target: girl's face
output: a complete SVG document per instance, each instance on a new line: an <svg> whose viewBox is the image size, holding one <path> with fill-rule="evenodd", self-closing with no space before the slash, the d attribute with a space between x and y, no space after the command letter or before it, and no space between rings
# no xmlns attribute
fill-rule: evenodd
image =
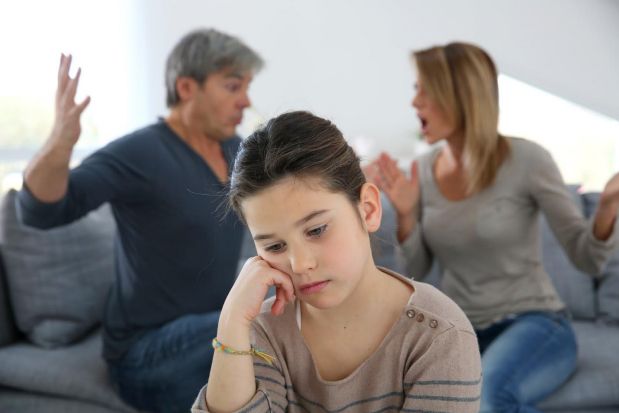
<svg viewBox="0 0 619 413"><path fill-rule="evenodd" d="M380 202L378 190L371 184L364 184L360 205L355 208L344 194L331 192L325 189L319 178L299 178L289 177L242 201L242 210L256 246L258 254L273 267L289 275L294 286L296 296L301 300L317 308L323 309L336 307L349 297L367 271L375 267L372 259L368 233L377 230L380 223Z"/></svg>
<svg viewBox="0 0 619 413"><path fill-rule="evenodd" d="M456 129L445 112L427 94L420 79L418 77L415 87L416 91L411 105L415 108L421 124L421 130L427 142L432 144L449 137L453 135Z"/></svg>

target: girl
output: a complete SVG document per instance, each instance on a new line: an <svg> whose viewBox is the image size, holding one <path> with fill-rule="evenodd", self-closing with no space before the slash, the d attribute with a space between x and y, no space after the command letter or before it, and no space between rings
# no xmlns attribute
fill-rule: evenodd
<svg viewBox="0 0 619 413"><path fill-rule="evenodd" d="M438 290L374 265L368 235L379 228L381 217L379 191L374 184L366 183L357 157L334 124L305 112L294 112L277 117L242 143L231 179L230 204L249 227L259 255L246 262L224 304L213 345L216 350L208 382L194 403L193 412L282 412L345 412L407 411L478 412L480 393L480 361L477 343L472 327L460 309ZM276 295L262 304L271 285L276 289Z"/></svg>
<svg viewBox="0 0 619 413"><path fill-rule="evenodd" d="M371 179L385 191L398 214L398 237L406 254L411 275L424 275L435 257L444 270L443 291L460 305L475 327L480 343L484 376L481 412L539 412L534 406L561 385L575 369L576 355L575 337L561 301L541 263L539 244L538 215L543 211L557 237L574 263L585 272L598 273L616 245L613 230L619 202L619 175L614 175L601 196L600 206L590 226L574 204L549 153L536 144L522 139L503 137L498 132L498 89L496 68L491 58L482 49L469 44L453 43L413 53L418 75L413 103L422 125L422 131L429 143L444 141L445 145L436 147L412 165L410 179L399 171L394 160L384 154L368 170Z"/></svg>

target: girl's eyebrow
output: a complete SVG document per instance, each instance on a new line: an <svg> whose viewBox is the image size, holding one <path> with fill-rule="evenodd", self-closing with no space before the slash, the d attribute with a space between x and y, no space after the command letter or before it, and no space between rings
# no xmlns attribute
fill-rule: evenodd
<svg viewBox="0 0 619 413"><path fill-rule="evenodd" d="M318 210L311 212L307 215L296 222L295 225L297 227L302 225L314 218L321 215L325 213L329 210L324 209L322 210ZM268 239L275 238L275 234L258 234L252 238L256 241L258 241Z"/></svg>

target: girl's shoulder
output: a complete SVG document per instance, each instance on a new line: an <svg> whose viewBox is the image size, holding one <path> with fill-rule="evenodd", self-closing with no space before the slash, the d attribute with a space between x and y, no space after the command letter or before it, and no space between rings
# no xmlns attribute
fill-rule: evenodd
<svg viewBox="0 0 619 413"><path fill-rule="evenodd" d="M429 331L436 333L444 331L451 328L472 332L474 331L472 326L465 314L455 302L437 288L427 283L412 280L396 272L381 267L382 271L408 284L411 284L414 290L404 310L405 316L418 324L420 326L429 327Z"/></svg>
<svg viewBox="0 0 619 413"><path fill-rule="evenodd" d="M427 324L429 328L439 333L453 328L460 331L465 331L474 334L474 330L469 320L463 311L452 299L435 287L429 284L423 282L413 281L415 292L411 297L406 310L407 317L413 318L420 323Z"/></svg>

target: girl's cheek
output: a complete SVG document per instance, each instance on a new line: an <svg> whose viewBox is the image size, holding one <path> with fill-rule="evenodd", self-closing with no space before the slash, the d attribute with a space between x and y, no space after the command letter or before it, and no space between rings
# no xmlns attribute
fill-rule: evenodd
<svg viewBox="0 0 619 413"><path fill-rule="evenodd" d="M265 258L263 257L264 260L273 268L290 276L291 272L288 265L286 263L285 259L280 259L269 257Z"/></svg>

